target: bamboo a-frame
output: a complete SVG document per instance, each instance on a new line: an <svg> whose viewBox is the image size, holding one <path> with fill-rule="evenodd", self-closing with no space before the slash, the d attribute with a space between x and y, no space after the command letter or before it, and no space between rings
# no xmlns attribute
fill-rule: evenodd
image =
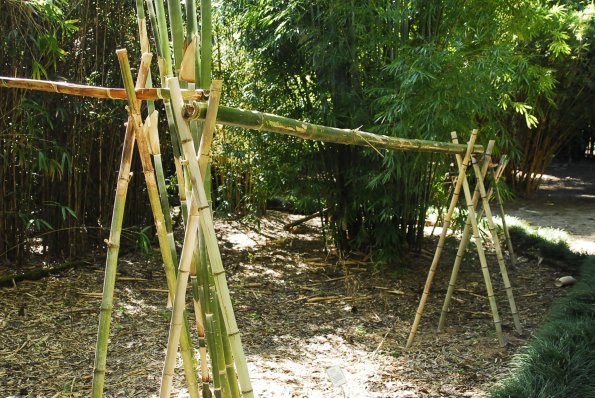
<svg viewBox="0 0 595 398"><path fill-rule="evenodd" d="M471 156L469 147L473 145L478 131L474 129L468 144L468 149L463 158L460 154L455 154L456 163L460 171L453 189L450 205L443 219L442 231L439 240L430 268L424 289L406 345L407 348L413 344L430 291L431 286L442 252L453 213L459 199L461 189L463 190L467 212L467 218L455 260L445 300L442 309L438 327L438 332L443 330L446 317L455 287L458 274L462 260L470 235L473 236L480 264L488 299L490 306L499 343L501 347L505 346L506 341L502 332L501 322L496 303L491 279L479 229L479 223L484 212L495 249L499 267L510 306L515 328L518 333L522 332L521 324L498 235L492 214L489 201L494 190L498 193L497 182L501 176L506 163L505 155L496 171L492 171L493 185L488 192L485 188L484 179L491 166L491 156L495 141L490 141L485 151L481 168L475 157ZM496 194L504 231L512 261L515 261L509 234L504 220L505 216L500 196ZM467 178L467 171L470 162L477 181L477 185L472 197ZM483 206L480 212L476 212L480 197ZM452 132L453 143L458 144L457 134Z"/></svg>

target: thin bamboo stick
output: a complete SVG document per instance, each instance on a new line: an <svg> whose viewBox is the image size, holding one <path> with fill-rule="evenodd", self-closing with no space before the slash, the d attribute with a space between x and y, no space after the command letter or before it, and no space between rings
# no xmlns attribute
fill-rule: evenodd
<svg viewBox="0 0 595 398"><path fill-rule="evenodd" d="M76 84L64 82L5 77L0 76L0 87L23 89L56 93L105 99L126 100L126 90L122 88L108 88ZM150 100L169 99L170 95L169 90L165 88L135 88L136 95L139 100ZM206 98L204 90L182 90L182 96L187 100L202 100Z"/></svg>
<svg viewBox="0 0 595 398"><path fill-rule="evenodd" d="M463 185L463 190L471 223L474 240L477 250L488 298L492 313L497 336L501 347L504 347L506 343L502 332L501 323L495 299L487 262L483 248L480 234L470 191L466 176L464 176ZM460 155L455 155L459 167L462 168L464 163L461 159ZM453 142L458 143L458 140L455 132L452 132ZM481 175L477 175L478 179L482 176Z"/></svg>
<svg viewBox="0 0 595 398"><path fill-rule="evenodd" d="M414 341L429 294L431 286L445 242L452 215L457 204L463 181L466 180L466 172L471 154L476 140L478 131L474 129L471 135L463 160L462 165L459 169L459 175L454 188L453 195L447 213L444 217L443 225L437 248L430 268L423 292L408 339L406 344L406 348L410 347Z"/></svg>
<svg viewBox="0 0 595 398"><path fill-rule="evenodd" d="M456 284L460 267L471 233L471 214L468 214L456 255L445 299L442 307L441 314L438 326L438 333L443 330L451 300ZM491 140L488 145L484 157L483 166L481 172L481 176L485 176L488 170L491 160L491 155L495 141ZM479 186L476 186L472 201L474 208L476 208L480 198Z"/></svg>
<svg viewBox="0 0 595 398"><path fill-rule="evenodd" d="M216 289L231 345L243 396L249 398L253 397L253 393L239 331L233 310L221 257L214 228L212 216L202 181L199 165L192 156L193 150L191 137L188 126L185 122L183 115L183 98L177 94L178 82L176 78L168 78L168 84L172 91L172 104L182 140L185 155L188 161L189 170L192 183L193 194L192 207L198 206L201 214L200 223L204 234L207 251L211 266ZM201 156L205 153L202 149L204 148L205 132L215 128L217 107L210 107L205 122L203 136L199 152Z"/></svg>
<svg viewBox="0 0 595 398"><path fill-rule="evenodd" d="M223 396L230 397L232 393L231 392L230 381L228 377L227 369L225 360L224 345L224 340L228 340L227 334L224 336L222 332L225 328L220 315L218 299L214 286L210 286L211 292L214 320L213 324L215 335L215 345L210 352L216 352L217 360L217 368L213 368L213 372L217 371L219 374ZM234 377L235 379L235 372Z"/></svg>
<svg viewBox="0 0 595 398"><path fill-rule="evenodd" d="M493 219L488 197L483 183L483 179L479 176L481 172L478 165L474 163L473 166L475 172L477 176L477 184L479 188L483 206L488 223L488 227L492 237L498 263L502 277L510 307L515 327L518 333L522 333L522 328L512 289L505 263L495 223Z"/></svg>
<svg viewBox="0 0 595 398"><path fill-rule="evenodd" d="M496 199L498 204L498 208L499 214L502 220L502 225L504 233L505 238L509 252L512 268L516 267L517 262L508 227L505 218L506 218L502 199L500 193L499 188L496 183L493 188L496 194ZM501 175L508 162L508 158L504 155L501 160L501 166L497 172L493 171L494 177L495 178L496 173L499 173Z"/></svg>
<svg viewBox="0 0 595 398"><path fill-rule="evenodd" d="M120 65L124 83L128 95L129 111L133 121L133 127L136 132L138 147L154 219L161 253L164 264L170 295L175 297L175 270L165 227L165 222L158 191L156 179L149 151L149 145L147 140L148 124L143 127L140 114L140 104L135 97L135 92L132 84L132 78L126 50L122 49L116 51ZM193 352L187 326L186 315L183 310L181 316L184 325L181 342L181 350L188 390L191 397L198 398L198 384L194 367ZM142 58L147 58L145 53Z"/></svg>
<svg viewBox="0 0 595 398"><path fill-rule="evenodd" d="M216 311L215 316L215 320L221 332L222 352L219 352L218 355L224 365L224 371L226 374L227 381L231 398L240 398L241 394L239 389L237 375L235 371L232 351L225 326L225 324L222 319L223 317L216 292L212 292L213 302L213 306Z"/></svg>

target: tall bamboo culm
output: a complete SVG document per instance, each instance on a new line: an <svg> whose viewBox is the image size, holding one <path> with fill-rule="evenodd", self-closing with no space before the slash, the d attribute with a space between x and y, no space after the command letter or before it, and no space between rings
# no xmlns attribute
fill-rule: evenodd
<svg viewBox="0 0 595 398"><path fill-rule="evenodd" d="M253 397L253 393L239 331L233 310L221 257L216 237L212 216L200 174L198 162L192 161L192 149L190 132L183 116L184 106L183 98L176 94L180 92L177 79L169 78L168 85L175 94L172 98L172 105L181 137L184 143L183 147L186 158L189 159L189 168L194 198L193 202L199 207L201 215L200 222L205 238L205 242L220 305L231 346L242 394L245 397ZM204 131L214 128L217 116L209 118L208 112L205 121ZM202 139L199 153L204 154Z"/></svg>
<svg viewBox="0 0 595 398"><path fill-rule="evenodd" d="M462 165L459 169L459 173L448 210L444 218L442 230L437 247L428 275L422 295L406 345L407 349L413 344L430 291L431 286L445 242L447 233L450 226L451 217L458 202L459 196L463 182L466 178L466 171L469 163L470 157L473 151L478 132L475 128L472 132L463 160Z"/></svg>
<svg viewBox="0 0 595 398"><path fill-rule="evenodd" d="M97 339L92 386L92 398L99 398L103 396L110 325L113 306L113 299L120 243L120 239L128 185L131 176L130 171L131 163L135 140L134 119L129 114L125 135L118 177L109 237L107 241L107 252L105 273ZM146 82L146 77L139 73L136 84L136 88L143 88Z"/></svg>

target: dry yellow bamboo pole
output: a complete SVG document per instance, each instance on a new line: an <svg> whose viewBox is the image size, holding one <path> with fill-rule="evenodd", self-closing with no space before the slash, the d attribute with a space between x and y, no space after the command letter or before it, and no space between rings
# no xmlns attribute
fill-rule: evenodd
<svg viewBox="0 0 595 398"><path fill-rule="evenodd" d="M406 345L406 349L410 347L414 341L429 294L431 286L439 261L445 242L448 229L450 225L451 218L458 201L463 181L466 180L466 172L477 135L478 132L475 128L472 132L464 157L462 165L459 169L459 175L454 188L452 198L446 215L445 215L441 233L438 244L427 278L424 289L415 317Z"/></svg>
<svg viewBox="0 0 595 398"><path fill-rule="evenodd" d="M501 320L499 316L496 303L490 276L486 258L482 243L471 194L466 177L464 175L463 186L463 190L471 223L474 240L477 250L488 298L492 313L497 336L501 347L505 346L506 343L502 331L501 324ZM460 155L455 155L459 167L462 168L464 163L461 159ZM459 143L455 131L452 133L453 143ZM476 177L481 177L481 174Z"/></svg>
<svg viewBox="0 0 595 398"><path fill-rule="evenodd" d="M477 176L477 183L480 193L484 210L487 220L490 233L492 237L498 263L502 277L510 307L515 327L518 333L522 333L522 328L513 293L502 251L495 223L493 219L488 197L480 174L481 172L478 165L474 163L473 166L475 172Z"/></svg>
<svg viewBox="0 0 595 398"><path fill-rule="evenodd" d="M66 82L39 80L5 77L0 76L0 87L13 88L41 91L105 99L127 100L126 90L123 88L108 88L76 84ZM168 89L160 88L135 88L137 100L150 100L169 99L170 97ZM199 89L197 90L183 90L182 94L185 100L204 100L206 96L204 90Z"/></svg>
<svg viewBox="0 0 595 398"><path fill-rule="evenodd" d="M438 326L438 333L443 330L451 300L455 287L463 257L465 251L471 234L471 215L468 214L463 232L456 255L446 295L442 308ZM491 154L495 143L492 139L488 144L484 158L483 166L481 172L481 176L485 176L490 165L491 159ZM480 197L479 187L477 185L472 200L475 209L477 205Z"/></svg>
<svg viewBox="0 0 595 398"><path fill-rule="evenodd" d="M175 270L165 225L165 220L161 206L155 173L152 162L147 135L151 116L147 117L148 123L143 126L140 113L140 104L135 96L135 92L131 84L132 80L126 49L116 50L121 69L123 80L128 94L129 112L132 118L132 123L136 134L138 147L155 224L161 253L164 264L169 293L173 297L175 293ZM199 398L198 384L194 367L193 352L187 327L185 311L182 315L184 328L182 336L181 351L188 390L191 397ZM152 56L149 54L143 54L143 58Z"/></svg>
<svg viewBox="0 0 595 398"><path fill-rule="evenodd" d="M204 234L207 251L211 265L214 281L228 335L230 341L243 397L252 398L253 393L239 331L235 317L216 236L211 212L207 197L202 180L199 163L193 155L194 151L189 126L183 116L184 106L183 98L177 94L180 90L178 81L176 77L167 79L172 95L172 105L182 141L185 155L188 162L188 169L192 184L193 195L191 207L198 206L200 213L200 224ZM217 113L217 106L211 112L207 111L203 131L215 128ZM204 132L199 151L201 155L205 154L203 139L206 139Z"/></svg>

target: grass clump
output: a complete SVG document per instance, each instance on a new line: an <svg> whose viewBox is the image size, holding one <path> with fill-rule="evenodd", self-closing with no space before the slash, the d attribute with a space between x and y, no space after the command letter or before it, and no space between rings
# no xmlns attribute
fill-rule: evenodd
<svg viewBox="0 0 595 398"><path fill-rule="evenodd" d="M578 269L585 255L576 253L571 250L568 243L571 239L570 235L564 230L550 227L542 227L534 228L525 221L514 217L506 217L506 223L507 223L513 244L522 252L537 250L538 254L545 259L557 261L563 264L565 269Z"/></svg>
<svg viewBox="0 0 595 398"><path fill-rule="evenodd" d="M595 397L595 256L589 256L583 262L581 268L581 276L576 286L554 306L544 325L530 343L514 358L511 373L487 395L491 398L531 398L576 397Z"/></svg>

